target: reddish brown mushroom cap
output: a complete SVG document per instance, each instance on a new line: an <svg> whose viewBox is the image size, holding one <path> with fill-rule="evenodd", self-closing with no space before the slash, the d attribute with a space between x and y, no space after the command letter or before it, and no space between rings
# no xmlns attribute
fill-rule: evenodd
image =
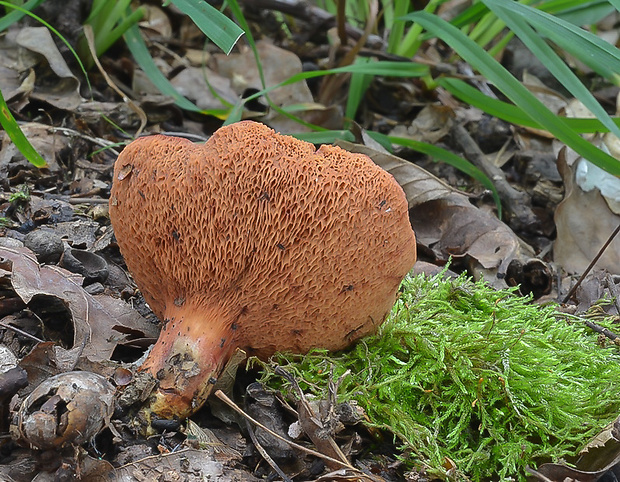
<svg viewBox="0 0 620 482"><path fill-rule="evenodd" d="M392 176L375 165L368 157L328 145L316 150L312 144L279 134L261 124L247 121L221 128L202 146L179 138L160 136L140 138L125 148L116 162L110 204L110 216L121 251L135 280L156 315L166 324L144 367L160 380L160 389L152 409L160 415L184 417L199 408L210 390L208 380L216 376L236 346L264 358L277 351L305 352L314 347L337 350L376 330L392 308L400 281L416 262L415 238L409 222L405 195Z"/></svg>

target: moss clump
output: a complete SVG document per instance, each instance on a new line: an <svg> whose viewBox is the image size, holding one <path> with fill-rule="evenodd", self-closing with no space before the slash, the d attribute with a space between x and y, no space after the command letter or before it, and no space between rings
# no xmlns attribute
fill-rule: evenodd
<svg viewBox="0 0 620 482"><path fill-rule="evenodd" d="M330 367L334 366L334 378L351 369L340 388L341 400L356 400L366 411L372 425L389 429L403 445L406 461L413 466L425 468L429 474L445 478L482 480L513 477L525 479L525 466L572 455L589 439L617 416L620 408L620 355L615 347L600 348L596 337L578 320L561 315L552 307L540 307L510 290L496 291L482 282L473 283L463 277L456 280L417 277L404 280L403 292L379 334L362 340L352 350L336 354L317 351L303 357L278 355L273 360L306 382L308 390L325 395ZM263 380L275 387L280 382L268 372ZM449 458L457 467L447 474L444 465Z"/></svg>

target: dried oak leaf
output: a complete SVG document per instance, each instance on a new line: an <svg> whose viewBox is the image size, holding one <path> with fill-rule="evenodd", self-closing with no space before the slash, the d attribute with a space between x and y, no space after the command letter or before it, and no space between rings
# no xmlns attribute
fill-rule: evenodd
<svg viewBox="0 0 620 482"><path fill-rule="evenodd" d="M105 295L90 296L82 287L82 277L54 265L39 265L33 252L26 248L12 248L0 247L0 259L11 263L11 283L16 294L28 305L35 297L47 296L58 300L68 308L72 318L74 336L73 347L80 350L81 356L94 362L108 360L117 345L138 337L156 338L157 334L157 327L149 323L127 304L121 300Z"/></svg>
<svg viewBox="0 0 620 482"><path fill-rule="evenodd" d="M557 236L554 245L554 261L568 273L582 273L603 246L620 221L620 216L610 208L610 204L602 194L599 189L583 190L575 180L578 162L569 165L567 157L572 155L562 148L558 154L558 169L562 177L565 187L565 194L564 198L557 208L554 216L557 232ZM604 252L596 264L597 268L604 269L615 274L619 274L620 258L620 238L616 237Z"/></svg>

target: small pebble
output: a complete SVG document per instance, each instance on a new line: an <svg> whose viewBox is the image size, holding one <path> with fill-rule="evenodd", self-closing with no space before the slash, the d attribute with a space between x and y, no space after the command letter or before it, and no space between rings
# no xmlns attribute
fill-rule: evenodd
<svg viewBox="0 0 620 482"><path fill-rule="evenodd" d="M64 245L62 239L56 234L53 231L45 229L38 229L28 233L24 239L24 245L35 253L39 262L42 263L54 264L58 262L64 250Z"/></svg>

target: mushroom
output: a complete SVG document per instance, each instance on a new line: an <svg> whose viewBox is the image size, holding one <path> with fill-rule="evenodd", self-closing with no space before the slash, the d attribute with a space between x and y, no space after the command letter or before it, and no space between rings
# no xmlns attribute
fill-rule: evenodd
<svg viewBox="0 0 620 482"><path fill-rule="evenodd" d="M136 139L126 147L116 161L110 201L110 217L120 250L143 296L164 326L142 367L160 382L148 405L149 412L163 418L186 418L203 405L224 365L237 347L263 359L278 351L304 353L313 348L338 350L375 331L393 307L399 285L416 260L415 236L409 222L406 196L396 181L366 156L323 144L317 151L312 144L277 133L260 123L244 121L221 128L202 146L181 138L158 135Z"/></svg>

